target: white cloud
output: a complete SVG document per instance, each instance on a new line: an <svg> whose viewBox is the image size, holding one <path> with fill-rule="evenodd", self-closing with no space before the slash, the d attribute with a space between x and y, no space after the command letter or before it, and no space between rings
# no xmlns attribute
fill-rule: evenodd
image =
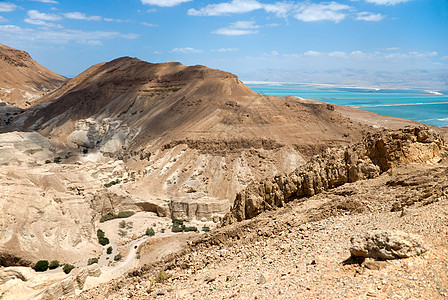
<svg viewBox="0 0 448 300"><path fill-rule="evenodd" d="M189 15L198 16L216 16L232 14L245 13L264 8L262 4L255 0L232 0L231 2L227 2L216 4L210 4L198 10L194 9L189 9L188 12Z"/></svg>
<svg viewBox="0 0 448 300"><path fill-rule="evenodd" d="M57 4L58 4L58 1L52 0L32 0L32 1L44 3Z"/></svg>
<svg viewBox="0 0 448 300"><path fill-rule="evenodd" d="M141 0L142 4L153 5L163 7L170 7L178 5L182 3L189 2L193 0Z"/></svg>
<svg viewBox="0 0 448 300"><path fill-rule="evenodd" d="M0 17L0 23L6 22L10 21L9 20L1 16Z"/></svg>
<svg viewBox="0 0 448 300"><path fill-rule="evenodd" d="M334 51L329 53L328 52L328 56L333 57L346 57L346 53L342 51Z"/></svg>
<svg viewBox="0 0 448 300"><path fill-rule="evenodd" d="M62 20L62 17L59 16L55 14L52 14L42 13L36 10L29 10L27 13L27 14L30 19L48 21L57 21Z"/></svg>
<svg viewBox="0 0 448 300"><path fill-rule="evenodd" d="M160 25L145 22L141 22L141 26L142 25L149 27L157 27Z"/></svg>
<svg viewBox="0 0 448 300"><path fill-rule="evenodd" d="M317 51L316 51L311 50L307 51L302 55L307 56L317 56L321 55L321 53Z"/></svg>
<svg viewBox="0 0 448 300"><path fill-rule="evenodd" d="M333 21L337 23L343 20L347 15L347 11L353 10L353 7L335 2L317 4L309 3L304 3L300 5L297 11L294 16L297 19L305 22L322 21L326 20Z"/></svg>
<svg viewBox="0 0 448 300"><path fill-rule="evenodd" d="M170 51L173 53L190 54L196 54L201 53L204 51L200 49L197 49L189 47L184 47L186 48L175 48Z"/></svg>
<svg viewBox="0 0 448 300"><path fill-rule="evenodd" d="M258 31L254 29L260 28L260 25L256 25L254 21L238 21L233 23L232 23L227 27L221 28L214 31L212 33L216 34L232 36L254 34L258 33Z"/></svg>
<svg viewBox="0 0 448 300"><path fill-rule="evenodd" d="M24 21L29 24L41 26L50 27L59 28L63 28L61 25L37 19L25 18Z"/></svg>
<svg viewBox="0 0 448 300"><path fill-rule="evenodd" d="M235 52L240 50L237 48L221 48L212 50L214 52Z"/></svg>
<svg viewBox="0 0 448 300"><path fill-rule="evenodd" d="M11 12L18 8L19 7L15 4L6 2L0 2L0 12Z"/></svg>
<svg viewBox="0 0 448 300"><path fill-rule="evenodd" d="M382 5L393 5L401 3L404 3L409 1L411 0L366 0L366 2Z"/></svg>
<svg viewBox="0 0 448 300"><path fill-rule="evenodd" d="M255 29L260 28L260 26L255 24L255 22L253 21L238 21L231 24L232 29L233 28L246 29Z"/></svg>
<svg viewBox="0 0 448 300"><path fill-rule="evenodd" d="M65 29L59 30L52 30L47 28L41 29L22 28L18 26L10 25L0 25L0 36L2 36L2 40L9 41L24 41L28 42L33 41L56 44L66 44L72 42L91 45L99 45L98 41L110 40L118 38L127 39L134 39L139 36L135 34L125 34L113 31L89 31Z"/></svg>
<svg viewBox="0 0 448 300"><path fill-rule="evenodd" d="M274 4L265 4L263 5L263 9L267 12L276 14L277 17L281 17L286 18L289 12L293 11L296 7L296 5L292 3L284 2L278 2Z"/></svg>
<svg viewBox="0 0 448 300"><path fill-rule="evenodd" d="M129 20L116 19L110 18L103 18L104 21L109 22L119 22L117 23L129 22Z"/></svg>
<svg viewBox="0 0 448 300"><path fill-rule="evenodd" d="M385 17L384 15L380 14L375 14L368 12L361 12L357 14L356 20L369 21L374 21L374 22L383 20Z"/></svg>
<svg viewBox="0 0 448 300"><path fill-rule="evenodd" d="M66 13L62 13L65 18L77 20L81 20L96 21L101 21L102 19L102 17L98 16L88 16L84 13L78 12L70 12Z"/></svg>

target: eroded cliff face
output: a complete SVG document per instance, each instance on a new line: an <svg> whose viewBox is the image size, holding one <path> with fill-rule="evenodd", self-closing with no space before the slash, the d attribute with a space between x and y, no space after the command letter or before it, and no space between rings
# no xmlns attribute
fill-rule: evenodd
<svg viewBox="0 0 448 300"><path fill-rule="evenodd" d="M386 130L374 133L370 133L360 142L351 146L327 149L322 154L315 157L302 167L287 175L277 176L273 178L251 184L244 190L238 193L230 213L225 216L222 224L227 224L252 218L264 211L277 207L282 207L291 200L315 195L323 191L343 185L343 184L360 180L374 178L400 164L416 162L437 164L447 158L447 150L443 138L436 131L423 127L408 127L400 130Z"/></svg>

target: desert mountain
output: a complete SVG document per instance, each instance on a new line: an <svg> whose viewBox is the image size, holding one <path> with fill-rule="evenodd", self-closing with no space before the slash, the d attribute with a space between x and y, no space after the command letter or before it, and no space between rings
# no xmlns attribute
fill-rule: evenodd
<svg viewBox="0 0 448 300"><path fill-rule="evenodd" d="M0 44L0 100L7 103L15 105L22 108L29 107L39 102L41 97L50 91L60 86L67 79L47 69L33 60L27 52L19 50Z"/></svg>
<svg viewBox="0 0 448 300"><path fill-rule="evenodd" d="M330 145L347 144L360 138L364 132L374 127L405 125L414 122L382 117L357 110L294 97L271 97L257 94L245 86L235 75L203 66L185 66L179 63L152 64L135 58L124 57L109 62L95 65L45 97L46 102L16 119L15 124L24 125L25 130L36 130L45 136L63 142L72 147L96 150L105 155L125 160L128 168L142 172L142 177L129 192L141 198L205 196L222 199L233 198L236 192L252 181L292 170L322 149Z"/></svg>

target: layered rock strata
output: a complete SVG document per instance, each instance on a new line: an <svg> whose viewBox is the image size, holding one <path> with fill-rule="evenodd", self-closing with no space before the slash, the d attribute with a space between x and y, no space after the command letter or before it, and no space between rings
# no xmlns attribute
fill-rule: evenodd
<svg viewBox="0 0 448 300"><path fill-rule="evenodd" d="M301 168L297 169L288 175L282 175L269 179L251 184L244 190L237 194L233 207L223 220L223 224L229 224L235 221L240 221L253 218L262 212L277 207L283 207L285 203L295 199L312 196L321 192L347 183L365 179L375 178L392 167L402 163L420 162L437 163L443 160L447 153L443 138L435 131L426 127L409 127L399 130L384 130L380 132L370 133L360 142L351 146L327 149L320 155L316 156Z"/></svg>

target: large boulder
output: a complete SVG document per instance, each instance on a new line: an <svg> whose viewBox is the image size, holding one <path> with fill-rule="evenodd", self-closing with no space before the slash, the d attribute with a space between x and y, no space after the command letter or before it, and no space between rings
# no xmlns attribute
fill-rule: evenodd
<svg viewBox="0 0 448 300"><path fill-rule="evenodd" d="M428 250L421 238L415 235L399 231L384 231L376 230L369 232L356 234L351 237L351 243L350 252L352 256L371 258L383 260L390 259L395 259L406 258L420 255Z"/></svg>

